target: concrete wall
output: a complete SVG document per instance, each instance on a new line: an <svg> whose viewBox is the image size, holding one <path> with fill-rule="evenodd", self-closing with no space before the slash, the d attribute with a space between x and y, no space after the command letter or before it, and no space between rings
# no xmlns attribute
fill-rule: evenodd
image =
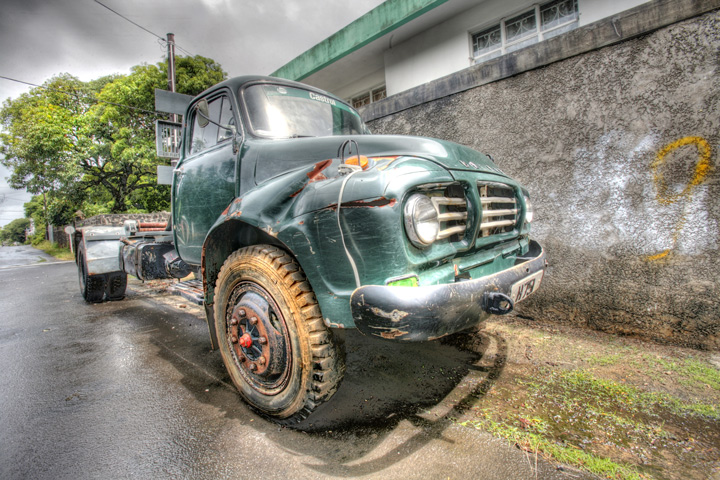
<svg viewBox="0 0 720 480"><path fill-rule="evenodd" d="M698 347L720 349L720 178L717 166L720 140L720 12L711 11L641 36L562 60L543 67L405 109L406 103L391 112L392 97L374 110L370 127L374 132L432 136L455 141L493 155L500 167L529 187L537 211L533 236L546 247L551 265L540 293L517 308L519 314ZM656 2L668 11L678 10L666 2ZM657 12L648 11L649 18L657 18Z"/></svg>

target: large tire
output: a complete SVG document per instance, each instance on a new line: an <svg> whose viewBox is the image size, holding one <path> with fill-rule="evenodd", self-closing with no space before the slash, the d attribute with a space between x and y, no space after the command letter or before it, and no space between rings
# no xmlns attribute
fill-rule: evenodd
<svg viewBox="0 0 720 480"><path fill-rule="evenodd" d="M98 303L102 302L105 295L107 278L105 274L97 275L92 275L88 273L85 247L83 243L79 244L77 252L77 262L80 288L82 296L88 303Z"/></svg>
<svg viewBox="0 0 720 480"><path fill-rule="evenodd" d="M330 398L338 388L345 370L344 355L324 322L315 296L304 274L295 260L286 252L274 246L260 245L241 249L235 252L225 261L217 280L214 313L220 351L228 372L243 398L256 410L280 424L293 424L303 420L319 405Z"/></svg>

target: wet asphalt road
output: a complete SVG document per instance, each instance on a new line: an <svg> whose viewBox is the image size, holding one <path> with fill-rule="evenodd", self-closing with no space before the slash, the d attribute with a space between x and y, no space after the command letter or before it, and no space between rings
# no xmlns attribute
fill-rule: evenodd
<svg viewBox="0 0 720 480"><path fill-rule="evenodd" d="M20 246L10 247L0 246L0 268L15 266L29 265L38 263L51 262L56 262L57 260L53 257L40 250L34 248L30 246Z"/></svg>
<svg viewBox="0 0 720 480"><path fill-rule="evenodd" d="M467 401L488 388L500 367L490 344L482 357L439 342L404 345L368 339L350 331L346 336L348 371L339 392L298 430L278 427L252 412L241 401L225 372L219 353L210 351L206 326L198 308L185 304L183 300L131 283L128 299L89 306L80 297L74 263L42 263L17 267L0 264L0 479L166 478L210 479L225 478L433 478L514 479L555 478L588 478L575 471L562 472L540 460L535 471L535 459L501 441L451 420L462 416Z"/></svg>

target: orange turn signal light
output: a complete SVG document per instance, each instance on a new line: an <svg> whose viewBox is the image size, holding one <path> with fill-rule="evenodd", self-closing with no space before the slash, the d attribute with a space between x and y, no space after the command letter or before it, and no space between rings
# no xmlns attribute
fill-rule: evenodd
<svg viewBox="0 0 720 480"><path fill-rule="evenodd" d="M349 157L345 160L345 164L360 166L364 170L368 168L369 162L368 157L361 155L358 157L357 155Z"/></svg>
<svg viewBox="0 0 720 480"><path fill-rule="evenodd" d="M370 164L370 160L373 160L374 162L385 161L392 161L398 158L398 156L368 157L361 155L359 157L357 155L349 157L345 160L345 164L354 165L360 166L364 171L368 168Z"/></svg>

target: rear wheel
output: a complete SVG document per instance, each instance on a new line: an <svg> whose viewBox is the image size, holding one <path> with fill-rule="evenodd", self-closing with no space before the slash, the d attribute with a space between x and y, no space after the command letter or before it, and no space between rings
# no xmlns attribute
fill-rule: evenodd
<svg viewBox="0 0 720 480"><path fill-rule="evenodd" d="M295 260L284 251L274 246L262 245L244 248L233 253L225 262L218 277L215 301L215 322L221 354L231 377L244 399L258 411L280 423L291 424L305 419L317 406L331 397L337 389L344 373L344 356L324 322L315 296L304 274Z"/></svg>
<svg viewBox="0 0 720 480"><path fill-rule="evenodd" d="M83 298L90 303L98 303L102 301L105 294L107 278L105 274L95 275L88 274L88 269L86 257L86 252L84 244L80 243L78 247L77 262L80 288Z"/></svg>

